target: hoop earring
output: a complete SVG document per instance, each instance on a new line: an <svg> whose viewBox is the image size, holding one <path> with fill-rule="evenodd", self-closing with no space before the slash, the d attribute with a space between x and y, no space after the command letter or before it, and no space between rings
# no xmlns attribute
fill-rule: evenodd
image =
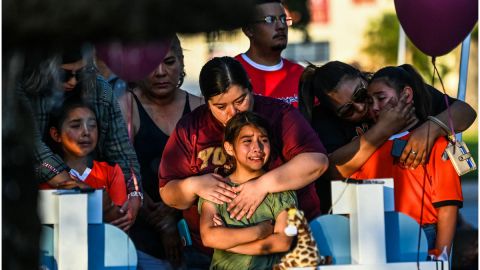
<svg viewBox="0 0 480 270"><path fill-rule="evenodd" d="M179 81L177 85L177 88L180 88L184 81L184 79L186 75L185 71L182 71L179 76Z"/></svg>

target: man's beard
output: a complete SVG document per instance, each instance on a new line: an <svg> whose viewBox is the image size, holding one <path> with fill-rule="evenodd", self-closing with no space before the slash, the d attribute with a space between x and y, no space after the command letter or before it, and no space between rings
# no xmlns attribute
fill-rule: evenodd
<svg viewBox="0 0 480 270"><path fill-rule="evenodd" d="M281 44L275 45L271 47L272 51L284 51L282 50L286 49L287 45L286 42L285 44Z"/></svg>

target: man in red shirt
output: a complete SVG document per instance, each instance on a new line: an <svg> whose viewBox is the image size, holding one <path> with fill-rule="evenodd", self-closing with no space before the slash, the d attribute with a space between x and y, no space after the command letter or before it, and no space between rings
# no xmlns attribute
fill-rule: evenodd
<svg viewBox="0 0 480 270"><path fill-rule="evenodd" d="M288 17L280 0L257 0L256 11L254 16L255 20L241 29L250 41L250 46L246 53L240 54L234 57L242 64L251 80L254 93L261 95L277 98L282 100L297 107L298 101L298 82L304 68L298 64L281 57L281 52L286 48L288 41L288 26L291 25L292 19Z"/></svg>

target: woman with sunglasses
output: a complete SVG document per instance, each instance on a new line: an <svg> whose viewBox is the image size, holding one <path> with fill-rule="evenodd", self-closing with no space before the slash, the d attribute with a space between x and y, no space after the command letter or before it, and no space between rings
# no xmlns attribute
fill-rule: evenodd
<svg viewBox="0 0 480 270"><path fill-rule="evenodd" d="M39 183L46 183L54 188L73 188L78 185L69 175L67 166L62 158L54 153L46 144L45 140L49 135L47 127L51 110L71 97L75 97L84 102L92 104L99 124L98 129L98 143L95 149L95 159L119 164L124 174L128 193L128 200L122 207L123 216L111 223L127 231L134 222L143 197L140 186L140 175L139 165L133 148L128 140L127 129L117 102L108 83L98 75L93 63L92 50L81 45L59 51L49 58L38 61L33 57L26 57L26 64L21 82L17 92L20 98L30 110L36 129L33 135L35 140L35 167Z"/></svg>
<svg viewBox="0 0 480 270"><path fill-rule="evenodd" d="M368 108L371 104L371 100L366 91L368 73L363 73L352 66L339 61L331 61L320 67L309 65L303 73L299 83L299 109L311 124L323 143L329 154L330 166L328 171L323 177L330 179L348 177L360 168L371 155L392 135L396 133L404 126L414 121L415 110L412 104L406 104L406 96L401 96L399 101L396 105L390 104L383 109L374 126ZM399 160L407 167L415 168L426 161L430 150L436 138L446 135L442 129L436 125L431 126L429 131L427 124L423 123L411 133L406 147ZM456 132L460 132L468 128L473 122L476 116L475 111L466 103L449 97L450 110ZM432 106L429 115L433 115L445 123L449 120L443 94L430 86L426 85L432 97ZM317 190L322 202L322 211L328 211L330 201L330 194L329 181L317 181ZM313 104L316 98L319 104Z"/></svg>

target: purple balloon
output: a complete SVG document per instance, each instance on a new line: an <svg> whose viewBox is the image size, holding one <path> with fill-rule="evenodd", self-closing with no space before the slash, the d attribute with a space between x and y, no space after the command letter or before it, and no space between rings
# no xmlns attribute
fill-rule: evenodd
<svg viewBox="0 0 480 270"><path fill-rule="evenodd" d="M171 40L152 41L148 42L128 43L114 42L99 44L96 45L96 53L97 57L104 61L113 72L125 81L135 81L143 79L149 75L162 61L169 49Z"/></svg>
<svg viewBox="0 0 480 270"><path fill-rule="evenodd" d="M396 13L405 32L416 47L426 54L432 56L438 56L446 54L452 50L463 41L472 30L476 23L478 18L478 0L395 0Z"/></svg>

